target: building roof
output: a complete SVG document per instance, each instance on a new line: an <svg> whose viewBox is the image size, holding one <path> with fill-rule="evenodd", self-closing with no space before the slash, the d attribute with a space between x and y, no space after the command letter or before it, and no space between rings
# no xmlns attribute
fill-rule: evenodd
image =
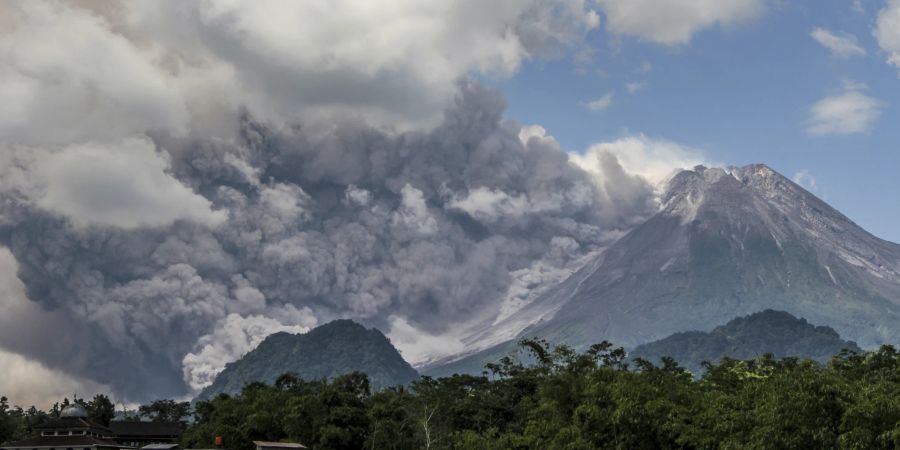
<svg viewBox="0 0 900 450"><path fill-rule="evenodd" d="M157 422L135 421L112 421L109 427L113 433L120 437L125 436L180 436L182 433L182 424L175 422Z"/></svg>
<svg viewBox="0 0 900 450"><path fill-rule="evenodd" d="M297 449L304 449L308 447L298 443L273 442L261 441L253 441L254 445L258 447L276 448Z"/></svg>
<svg viewBox="0 0 900 450"><path fill-rule="evenodd" d="M151 444L141 447L141 450L171 450L180 448L180 444Z"/></svg>
<svg viewBox="0 0 900 450"><path fill-rule="evenodd" d="M19 441L5 444L0 448L25 448L29 449L46 447L61 448L94 446L101 447L124 448L115 441L89 436L38 436Z"/></svg>
<svg viewBox="0 0 900 450"><path fill-rule="evenodd" d="M48 420L33 427L35 430L58 429L95 429L103 431L110 432L110 429L102 425L85 418L75 417L60 417L60 418Z"/></svg>

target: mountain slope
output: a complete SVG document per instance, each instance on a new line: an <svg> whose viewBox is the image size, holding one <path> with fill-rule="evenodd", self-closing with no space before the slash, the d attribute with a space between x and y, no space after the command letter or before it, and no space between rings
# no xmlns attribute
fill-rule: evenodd
<svg viewBox="0 0 900 450"><path fill-rule="evenodd" d="M726 356L738 359L749 359L769 352L779 358L794 356L823 362L844 349L861 352L860 348L852 341L844 341L832 328L812 325L805 320L781 311L766 310L744 317L737 318L707 333L697 331L681 332L651 343L639 345L629 356L633 358L642 358L657 364L662 356L669 356L696 374L702 373L702 361L717 362Z"/></svg>
<svg viewBox="0 0 900 450"><path fill-rule="evenodd" d="M733 318L768 309L778 309L829 327L865 347L900 341L900 246L874 237L809 192L762 164L727 170L699 167L676 174L669 182L661 198L661 211L637 227L575 274L509 318L523 322L536 317L518 336L535 336L581 348L605 339L629 348L682 331L695 330L706 331ZM495 348L426 369L431 374L470 372L499 350Z"/></svg>
<svg viewBox="0 0 900 450"><path fill-rule="evenodd" d="M396 385L403 385L419 377L418 373L407 363L384 335L376 329L368 329L350 320L338 320L318 327L305 334L276 333L268 337L255 349L237 361L229 364L216 378L212 384L201 392L197 399L209 398L221 393L237 394L247 383L259 381L272 384L281 374L290 372L308 380L331 378L354 371L367 372L373 390Z"/></svg>

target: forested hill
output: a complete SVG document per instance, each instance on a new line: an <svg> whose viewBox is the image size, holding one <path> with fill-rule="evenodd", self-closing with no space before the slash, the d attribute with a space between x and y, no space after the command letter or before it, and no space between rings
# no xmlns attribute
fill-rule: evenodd
<svg viewBox="0 0 900 450"><path fill-rule="evenodd" d="M376 329L367 329L363 326L350 320L337 320L316 328L305 334L276 333L268 337L255 349L236 362L230 363L216 378L213 384L202 391L198 399L210 398L220 393L235 394L247 384L253 382L273 383L281 374L292 373L306 380L330 379L340 375L357 371L367 373L373 391L386 387L406 384L420 375L409 365L386 337Z"/></svg>
<svg viewBox="0 0 900 450"><path fill-rule="evenodd" d="M734 319L708 333L698 331L677 333L663 339L636 347L630 355L634 358L641 358L656 362L665 356L673 357L679 364L697 374L702 373L702 361L716 362L724 357L747 359L770 352L776 357L797 357L824 362L843 349L859 352L861 351L855 342L842 340L838 333L830 327L813 325L786 312L770 310L765 311Z"/></svg>

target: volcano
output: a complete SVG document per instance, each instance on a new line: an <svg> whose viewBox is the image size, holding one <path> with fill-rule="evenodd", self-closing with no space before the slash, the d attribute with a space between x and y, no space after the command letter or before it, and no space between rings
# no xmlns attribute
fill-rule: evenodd
<svg viewBox="0 0 900 450"><path fill-rule="evenodd" d="M430 374L481 372L482 365L510 351L518 337L538 337L580 348L605 340L629 348L684 331L708 331L735 318L770 309L784 311L814 323L828 326L864 348L900 341L900 246L875 237L811 193L763 164L723 169L700 166L674 174L662 191L660 211L617 241L573 275L495 326L502 328L509 323L527 324L513 339L455 360L446 360L424 370Z"/></svg>

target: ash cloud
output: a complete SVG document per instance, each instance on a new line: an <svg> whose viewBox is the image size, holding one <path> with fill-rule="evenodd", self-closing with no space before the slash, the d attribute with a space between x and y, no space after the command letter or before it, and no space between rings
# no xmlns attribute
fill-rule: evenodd
<svg viewBox="0 0 900 450"><path fill-rule="evenodd" d="M511 75L526 60L555 56L576 46L598 19L581 0L491 2L441 2L398 2L373 19L362 3L338 1L328 15L299 3L255 2L236 6L226 3L36 1L0 7L0 49L0 97L16 100L19 113L0 118L0 243L14 255L27 298L39 307L28 310L27 325L12 320L0 335L0 347L82 379L108 387L120 399L130 401L189 394L273 331L301 331L337 317L353 318L415 340L417 335L440 338L466 324L495 321L531 300L536 283L550 283L657 208L652 188L642 177L628 173L610 153L576 161L545 133L504 120L502 95L467 78L468 73ZM334 42L328 29L349 19L359 22ZM438 346L433 339L415 356L425 358ZM62 52L39 43L56 42L63 51L70 40L77 46ZM386 42L386 46L369 48L358 43ZM433 27L434 16L446 21L445 27Z"/></svg>
<svg viewBox="0 0 900 450"><path fill-rule="evenodd" d="M504 102L498 93L468 82L442 124L432 131L389 134L353 121L340 124L331 134L309 136L300 129L276 132L245 116L239 142L227 145L191 138L157 137L154 145L171 156L171 175L209 201L212 210L228 214L222 222L205 224L185 219L151 227L79 226L70 219L31 203L4 202L18 211L15 222L4 227L4 242L15 255L29 298L64 314L89 331L88 346L105 355L105 361L76 361L65 369L106 383L130 395L185 393L185 380L195 389L208 381L212 355L225 362L245 352L247 345L215 351L212 340L226 329L242 329L239 317L269 317L272 330L304 328L334 317L351 317L387 328L393 316L436 334L479 315L495 315L512 282L512 273L528 269L539 260L562 266L608 242L610 231L625 229L656 208L650 185L625 171L612 158L604 162L601 173L591 174L575 166L553 140L541 137L520 140L520 126L502 120ZM570 247L565 255L557 250L561 239ZM107 375L112 366L117 367L115 379Z"/></svg>

